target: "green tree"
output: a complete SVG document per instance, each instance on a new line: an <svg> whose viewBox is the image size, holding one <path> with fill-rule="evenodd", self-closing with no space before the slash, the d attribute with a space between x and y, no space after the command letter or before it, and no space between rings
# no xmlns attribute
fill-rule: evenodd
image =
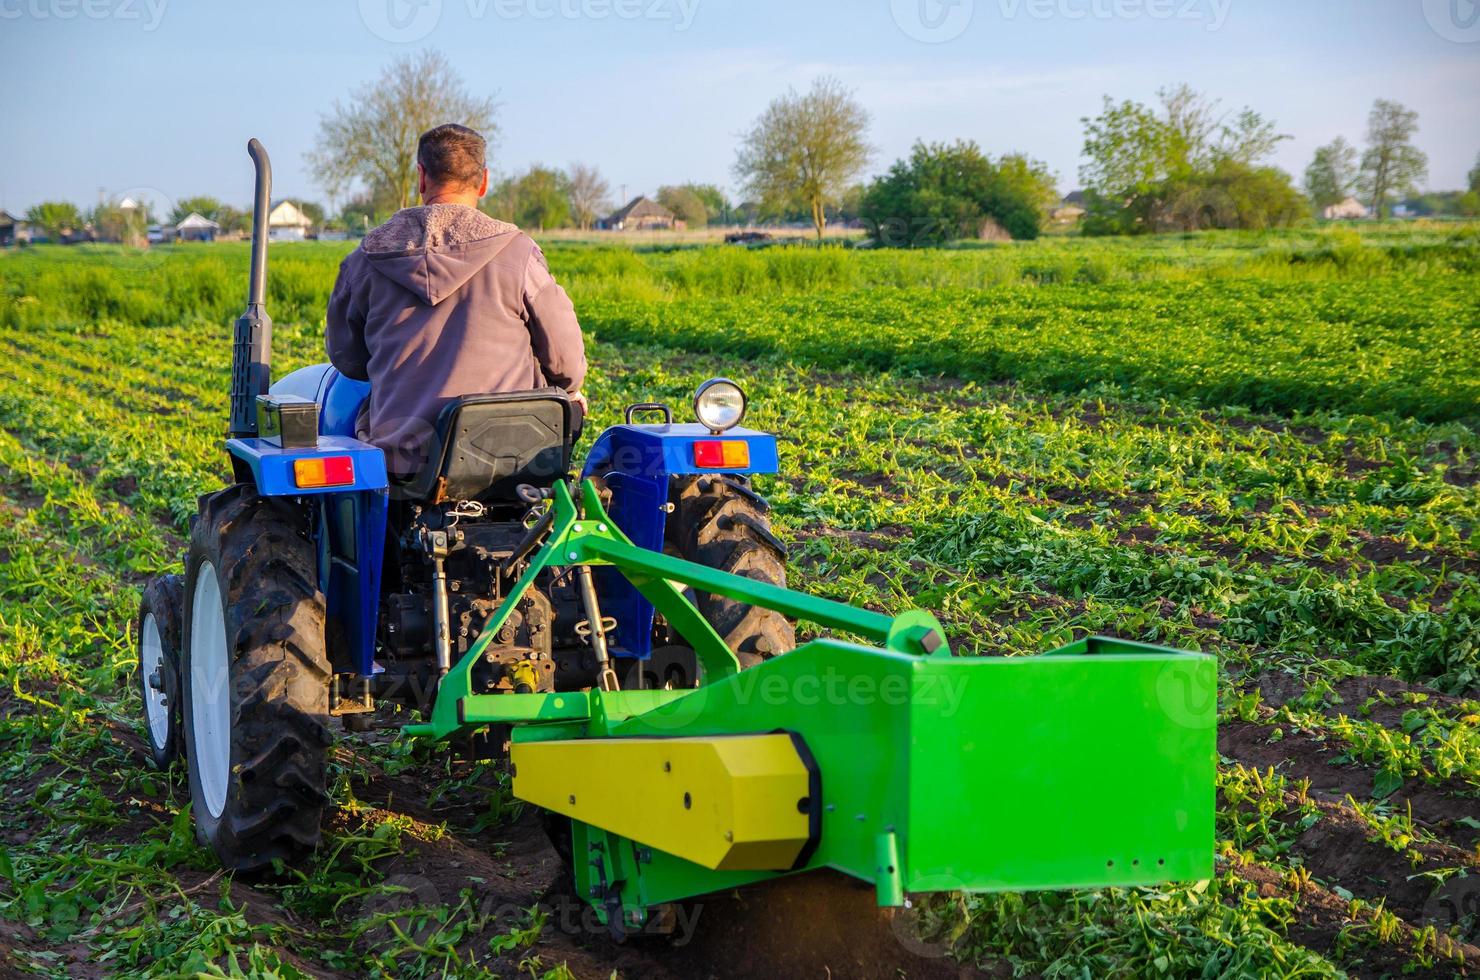
<svg viewBox="0 0 1480 980"><path fill-rule="evenodd" d="M805 95L793 90L772 102L743 137L733 170L747 192L757 198L763 208L776 213L800 207L808 212L820 241L826 226L826 205L836 201L867 164L872 152L866 138L870 115L837 80L823 77L816 80Z"/></svg>
<svg viewBox="0 0 1480 980"><path fill-rule="evenodd" d="M369 188L378 205L387 200L398 209L410 205L416 190L416 152L418 136L437 125L455 121L479 131L492 147L498 132L495 121L497 105L492 99L469 94L460 76L441 53L430 49L392 61L377 80L355 91L347 105L336 101L330 113L322 117L316 148L306 156L309 165L332 198L356 182Z"/></svg>
<svg viewBox="0 0 1480 980"><path fill-rule="evenodd" d="M1052 177L1044 165L1019 154L1008 154L994 162L972 141L959 141L951 145L916 142L908 159L894 162L887 174L874 181L863 195L859 209L871 239L884 246L919 247L965 237L976 237L990 219L1016 239L1037 237L1048 205L1055 197Z"/></svg>
<svg viewBox="0 0 1480 980"><path fill-rule="evenodd" d="M1467 176L1468 180L1468 190L1472 192L1480 193L1480 154L1477 154L1475 165L1469 172Z"/></svg>
<svg viewBox="0 0 1480 980"><path fill-rule="evenodd" d="M714 223L728 220L731 209L731 204L724 193L718 186L711 184L686 183L682 186L695 194L703 204L707 213L709 223Z"/></svg>
<svg viewBox="0 0 1480 980"><path fill-rule="evenodd" d="M220 222L219 213L223 206L221 202L211 196L196 196L179 200L168 215L168 222L172 225L176 225L194 212L208 219Z"/></svg>
<svg viewBox="0 0 1480 980"><path fill-rule="evenodd" d="M32 206L27 213L27 221L34 227L42 229L51 242L60 242L65 234L73 232L83 224L82 214L76 206L68 202L51 201Z"/></svg>
<svg viewBox="0 0 1480 980"><path fill-rule="evenodd" d="M226 204L222 204L217 207L215 214L211 216L217 223L222 234L245 233L249 231L249 217L248 213Z"/></svg>
<svg viewBox="0 0 1480 980"><path fill-rule="evenodd" d="M677 218L684 221L689 227L696 228L705 227L709 218L709 212L702 198L689 185L661 186L657 192L657 201L674 213Z"/></svg>
<svg viewBox="0 0 1480 980"><path fill-rule="evenodd" d="M1196 214L1199 223L1217 215L1221 227L1244 227L1243 219L1234 204L1241 199L1260 199L1269 176L1259 164L1288 136L1277 132L1274 123L1247 107L1231 115L1220 109L1220 103L1184 85L1159 91L1159 110L1128 100L1116 103L1106 96L1100 116L1085 118L1084 163L1079 174L1086 188L1087 215L1082 228L1087 233L1131 233L1186 226L1189 214ZM1230 181L1254 180L1258 185L1232 195ZM1265 219L1263 212L1248 217L1255 224ZM1229 195L1213 208L1211 197ZM1204 202L1189 211L1188 201Z"/></svg>
<svg viewBox="0 0 1480 980"><path fill-rule="evenodd" d="M1045 164L1018 153L1009 153L1000 157L997 162L997 173L1003 199L1013 201L1014 205L1032 209L1035 226L1040 230L1047 219L1050 210L1057 205L1060 198L1054 176Z"/></svg>
<svg viewBox="0 0 1480 980"><path fill-rule="evenodd" d="M1320 209L1344 201L1351 193L1357 180L1357 151L1342 137L1338 136L1334 141L1317 149L1304 174L1305 191L1315 208Z"/></svg>
<svg viewBox="0 0 1480 980"><path fill-rule="evenodd" d="M568 184L565 174L556 169L535 165L522 175L506 178L499 182L480 206L485 212L523 227L541 230L571 226L572 220Z"/></svg>
<svg viewBox="0 0 1480 980"><path fill-rule="evenodd" d="M113 203L103 203L94 208L87 217L100 241L121 243L135 247L147 246L147 230L150 216L147 207L123 208Z"/></svg>
<svg viewBox="0 0 1480 980"><path fill-rule="evenodd" d="M1176 192L1162 206L1155 217L1157 228L1188 231L1215 228L1238 228L1259 230L1290 225L1308 214L1309 203L1293 185L1288 174L1274 167L1252 167L1233 158L1217 162L1210 173L1196 175L1176 184Z"/></svg>
<svg viewBox="0 0 1480 980"><path fill-rule="evenodd" d="M1367 146L1362 158L1358 181L1358 185L1379 218L1388 217L1390 197L1409 195L1427 175L1427 157L1411 141L1417 130L1417 113L1393 101L1379 99L1375 102L1368 119Z"/></svg>

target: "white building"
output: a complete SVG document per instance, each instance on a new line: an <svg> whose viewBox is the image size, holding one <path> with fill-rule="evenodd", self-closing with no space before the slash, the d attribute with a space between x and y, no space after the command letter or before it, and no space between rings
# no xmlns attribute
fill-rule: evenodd
<svg viewBox="0 0 1480 980"><path fill-rule="evenodd" d="M282 199L272 204L268 217L268 238L272 241L300 241L305 239L313 222L290 200Z"/></svg>
<svg viewBox="0 0 1480 980"><path fill-rule="evenodd" d="M175 236L182 241L214 241L219 231L220 225L216 222L206 218L197 212L192 212L175 226Z"/></svg>
<svg viewBox="0 0 1480 980"><path fill-rule="evenodd" d="M1322 211L1322 218L1329 220L1344 220L1365 218L1368 214L1367 208L1354 197L1349 196L1337 204L1327 206Z"/></svg>

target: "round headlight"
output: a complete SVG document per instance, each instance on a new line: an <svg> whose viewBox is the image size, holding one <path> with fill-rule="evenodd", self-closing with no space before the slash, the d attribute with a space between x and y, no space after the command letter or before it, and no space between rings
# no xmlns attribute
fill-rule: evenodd
<svg viewBox="0 0 1480 980"><path fill-rule="evenodd" d="M739 424L746 412L746 397L739 385L726 378L714 378L703 383L697 390L694 401L695 415L700 423L715 433L727 430Z"/></svg>

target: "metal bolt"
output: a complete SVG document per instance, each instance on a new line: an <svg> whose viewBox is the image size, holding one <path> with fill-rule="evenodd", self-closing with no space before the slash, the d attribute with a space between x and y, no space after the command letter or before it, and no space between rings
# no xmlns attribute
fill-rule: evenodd
<svg viewBox="0 0 1480 980"><path fill-rule="evenodd" d="M569 796L569 803L573 805L576 803L576 798L573 794ZM862 819L861 815L859 819Z"/></svg>
<svg viewBox="0 0 1480 980"><path fill-rule="evenodd" d="M604 533L608 530L607 526L603 523L598 523L597 528L598 531Z"/></svg>
<svg viewBox="0 0 1480 980"><path fill-rule="evenodd" d="M577 552L572 551L568 553L568 559L572 561L577 560Z"/></svg>
<svg viewBox="0 0 1480 980"><path fill-rule="evenodd" d="M583 529L582 525L580 523L576 523L572 529L574 533L582 533Z"/></svg>

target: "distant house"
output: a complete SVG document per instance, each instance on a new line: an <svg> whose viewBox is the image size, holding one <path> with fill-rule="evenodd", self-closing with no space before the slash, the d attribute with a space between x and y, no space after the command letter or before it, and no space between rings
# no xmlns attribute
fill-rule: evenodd
<svg viewBox="0 0 1480 980"><path fill-rule="evenodd" d="M1084 191L1076 190L1064 196L1059 205L1049 209L1048 215L1050 220L1055 223L1068 224L1079 221L1087 211L1084 205Z"/></svg>
<svg viewBox="0 0 1480 980"><path fill-rule="evenodd" d="M4 210L0 210L0 247L6 247L30 242L31 235L28 223L23 219L15 216Z"/></svg>
<svg viewBox="0 0 1480 980"><path fill-rule="evenodd" d="M268 238L273 241L303 241L307 236L313 222L291 201L284 199L273 203L268 216Z"/></svg>
<svg viewBox="0 0 1480 980"><path fill-rule="evenodd" d="M208 219L196 212L191 212L188 216L174 227L175 237L182 241L190 241L209 242L214 241L220 229L219 223Z"/></svg>
<svg viewBox="0 0 1480 980"><path fill-rule="evenodd" d="M671 229L675 228L675 214L667 208L645 196L638 196L622 208L598 223L599 228L610 230L628 230Z"/></svg>
<svg viewBox="0 0 1480 980"><path fill-rule="evenodd" d="M1354 197L1349 196L1339 203L1327 206L1321 211L1323 219L1332 220L1345 220L1365 218L1368 213L1367 208Z"/></svg>

